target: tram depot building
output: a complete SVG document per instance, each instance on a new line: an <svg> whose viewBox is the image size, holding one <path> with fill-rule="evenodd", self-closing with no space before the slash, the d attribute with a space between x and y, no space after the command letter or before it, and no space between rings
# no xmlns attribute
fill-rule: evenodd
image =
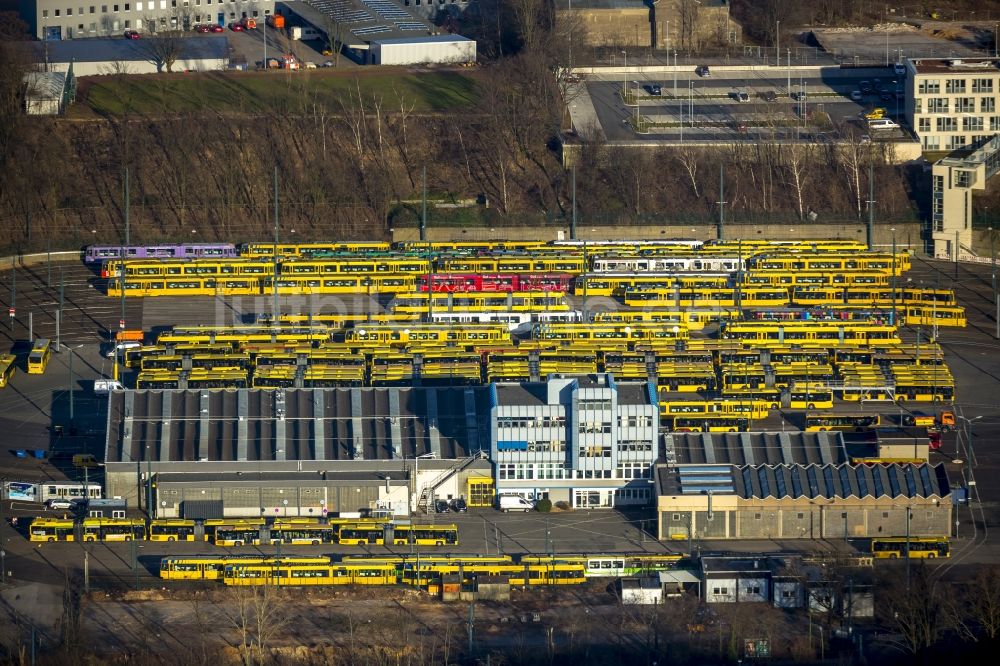
<svg viewBox="0 0 1000 666"><path fill-rule="evenodd" d="M546 382L492 384L480 387L411 387L201 391L195 390L130 390L110 395L106 464L107 496L125 498L132 507L145 508L151 497L155 517L314 517L380 510L400 515L433 509L435 501L463 497L471 507L491 507L498 493L566 503L573 508L656 506L659 539L813 539L950 534L952 522L952 490L943 465L909 463L859 464L838 432L671 433L660 437L655 391L643 382L616 382L610 374L575 378L552 377Z"/></svg>

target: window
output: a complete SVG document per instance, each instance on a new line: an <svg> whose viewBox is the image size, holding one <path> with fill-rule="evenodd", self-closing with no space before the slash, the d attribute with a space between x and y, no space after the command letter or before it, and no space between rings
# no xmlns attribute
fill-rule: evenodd
<svg viewBox="0 0 1000 666"><path fill-rule="evenodd" d="M972 93L993 93L993 83L992 79L974 79L972 83Z"/></svg>
<svg viewBox="0 0 1000 666"><path fill-rule="evenodd" d="M937 132L952 132L957 131L957 119L952 117L940 117L936 119Z"/></svg>
<svg viewBox="0 0 1000 666"><path fill-rule="evenodd" d="M918 87L918 92L921 94L940 94L940 80L925 79L920 81Z"/></svg>
<svg viewBox="0 0 1000 666"><path fill-rule="evenodd" d="M914 114L918 114L922 113L922 100L919 98L914 98Z"/></svg>
<svg viewBox="0 0 1000 666"><path fill-rule="evenodd" d="M846 513L848 512L841 512L841 518L846 519L848 514Z"/></svg>
<svg viewBox="0 0 1000 666"><path fill-rule="evenodd" d="M797 515L797 519L801 520L804 519L805 515L803 512L798 512Z"/></svg>
<svg viewBox="0 0 1000 666"><path fill-rule="evenodd" d="M946 93L952 94L965 93L966 89L966 83L964 79L948 79L946 82Z"/></svg>
<svg viewBox="0 0 1000 666"><path fill-rule="evenodd" d="M680 515L679 513L676 513L672 514L672 521L675 522L679 521L680 519Z"/></svg>
<svg viewBox="0 0 1000 666"><path fill-rule="evenodd" d="M91 22L90 25L89 31L92 32L96 32L97 26L96 22Z"/></svg>
<svg viewBox="0 0 1000 666"><path fill-rule="evenodd" d="M44 18L48 18L48 10L42 10L42 17ZM56 11L56 15L58 15L59 10L54 10Z"/></svg>
<svg viewBox="0 0 1000 666"><path fill-rule="evenodd" d="M971 113L975 111L975 98L966 97L956 99L955 112L958 113Z"/></svg>
<svg viewBox="0 0 1000 666"><path fill-rule="evenodd" d="M729 595L728 587L713 587L713 595Z"/></svg>
<svg viewBox="0 0 1000 666"><path fill-rule="evenodd" d="M991 116L990 119L990 131L1000 131L1000 116Z"/></svg>
<svg viewBox="0 0 1000 666"><path fill-rule="evenodd" d="M757 520L761 520L762 518L762 514L760 513L755 513L754 515L754 519Z"/></svg>
<svg viewBox="0 0 1000 666"><path fill-rule="evenodd" d="M107 13L108 9L107 10L107 5L102 5L101 8L101 12L103 13Z"/></svg>
<svg viewBox="0 0 1000 666"><path fill-rule="evenodd" d="M928 100L928 113L949 113L949 100L946 98L932 98Z"/></svg>
<svg viewBox="0 0 1000 666"><path fill-rule="evenodd" d="M73 11L72 8L67 8L66 13L67 16L72 16Z"/></svg>
<svg viewBox="0 0 1000 666"><path fill-rule="evenodd" d="M889 512L882 512L882 518L884 518L884 519L889 517Z"/></svg>
<svg viewBox="0 0 1000 666"><path fill-rule="evenodd" d="M757 594L758 596L761 592L761 586L758 584L754 585L752 585L748 586L747 591L752 594Z"/></svg>
<svg viewBox="0 0 1000 666"><path fill-rule="evenodd" d="M982 131L984 127L983 117L963 117L963 131Z"/></svg>
<svg viewBox="0 0 1000 666"><path fill-rule="evenodd" d="M946 147L950 150L961 149L967 147L967 142L965 137L961 135L955 135L950 137Z"/></svg>
<svg viewBox="0 0 1000 666"><path fill-rule="evenodd" d="M125 3L124 6L124 10L126 11L130 11L130 3Z"/></svg>
<svg viewBox="0 0 1000 666"><path fill-rule="evenodd" d="M985 97L980 99L980 112L992 113L996 111L996 99L993 97Z"/></svg>
<svg viewBox="0 0 1000 666"><path fill-rule="evenodd" d="M137 2L136 5L136 11L140 12L143 11L143 2Z"/></svg>
<svg viewBox="0 0 1000 666"><path fill-rule="evenodd" d="M929 132L931 129L931 118L919 118L918 123L918 131L923 132Z"/></svg>

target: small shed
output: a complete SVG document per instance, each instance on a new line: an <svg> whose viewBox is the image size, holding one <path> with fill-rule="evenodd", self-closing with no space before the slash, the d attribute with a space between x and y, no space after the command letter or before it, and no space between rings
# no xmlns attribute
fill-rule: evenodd
<svg viewBox="0 0 1000 666"><path fill-rule="evenodd" d="M30 72L25 75L23 80L25 85L24 106L25 113L29 115L60 115L64 109L64 101L66 96L67 72Z"/></svg>
<svg viewBox="0 0 1000 666"><path fill-rule="evenodd" d="M623 605L653 605L662 603L662 589L660 585L659 577L643 576L644 577L621 578L621 597Z"/></svg>
<svg viewBox="0 0 1000 666"><path fill-rule="evenodd" d="M679 597L689 591L692 591L697 594L701 583L701 578L696 572L684 569L677 569L659 573L660 584L665 598Z"/></svg>

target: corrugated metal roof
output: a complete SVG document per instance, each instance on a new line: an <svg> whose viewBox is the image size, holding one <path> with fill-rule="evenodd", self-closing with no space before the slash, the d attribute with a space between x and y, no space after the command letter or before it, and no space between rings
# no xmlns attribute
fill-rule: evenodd
<svg viewBox="0 0 1000 666"><path fill-rule="evenodd" d="M26 87L26 93L30 99L61 99L65 87L66 77L66 73L54 72L30 72L25 75L24 80Z"/></svg>
<svg viewBox="0 0 1000 666"><path fill-rule="evenodd" d="M67 63L72 61L84 63L95 62L110 62L151 61L154 57L149 44L158 38L152 36L146 36L137 40L119 38L111 39L94 38L74 40L48 41L35 47L40 62L47 60L51 63ZM179 40L181 47L179 61L201 59L211 59L216 60L228 57L229 48L227 36L209 35L173 38Z"/></svg>
<svg viewBox="0 0 1000 666"><path fill-rule="evenodd" d="M730 477L734 482L734 492L742 498L826 498L869 497L944 498L951 494L950 485L943 465L916 464L842 465L779 465L741 466Z"/></svg>

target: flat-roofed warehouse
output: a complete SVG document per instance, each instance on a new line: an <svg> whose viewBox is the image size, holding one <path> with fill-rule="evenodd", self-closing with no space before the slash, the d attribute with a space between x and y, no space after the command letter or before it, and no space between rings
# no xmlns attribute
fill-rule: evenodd
<svg viewBox="0 0 1000 666"><path fill-rule="evenodd" d="M839 433L779 433L675 434L665 437L667 464L657 466L655 477L659 539L810 539L911 536L947 536L952 524L951 486L943 465L903 463L887 464L851 464Z"/></svg>
<svg viewBox="0 0 1000 666"><path fill-rule="evenodd" d="M430 63L441 64L471 63L476 61L476 42L456 34L445 34L432 23L394 0L292 0L278 3L276 10L289 18L289 28L299 25L312 27L319 35L325 47L339 41L352 59L365 64L385 64L389 65Z"/></svg>
<svg viewBox="0 0 1000 666"><path fill-rule="evenodd" d="M110 397L105 458L107 495L124 497L137 506L146 506L150 492L156 513L165 517L184 515L186 502L209 500L219 502L225 516L256 515L278 508L289 516L308 516L323 512L355 511L390 504L399 514L442 499L464 496L471 505L493 501L492 469L483 455L489 448L489 396L483 387L441 387L437 388L353 388L266 390L143 390L114 392ZM353 499L348 502L342 489L347 481L355 481Z"/></svg>

